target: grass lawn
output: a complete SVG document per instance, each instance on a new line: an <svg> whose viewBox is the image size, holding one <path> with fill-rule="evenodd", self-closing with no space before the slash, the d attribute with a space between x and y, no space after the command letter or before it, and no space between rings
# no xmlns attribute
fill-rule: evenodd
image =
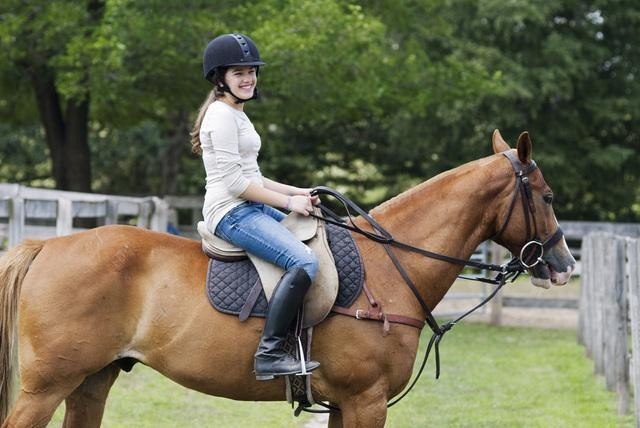
<svg viewBox="0 0 640 428"><path fill-rule="evenodd" d="M593 376L592 362L584 357L584 350L576 343L574 331L523 328L493 327L484 324L462 323L446 335L441 344L442 373L439 380L434 380L433 355L417 387L401 402L389 410L387 427L598 427L634 427L633 415L617 417L615 395L605 390L603 379ZM302 427L312 419L313 415L304 414L296 419L286 403L265 403L239 402L211 397L181 387L144 366L137 365L131 373L122 373L111 393L103 422L105 427ZM63 409L59 409L50 427L61 426ZM425 330L422 349L429 339Z"/></svg>

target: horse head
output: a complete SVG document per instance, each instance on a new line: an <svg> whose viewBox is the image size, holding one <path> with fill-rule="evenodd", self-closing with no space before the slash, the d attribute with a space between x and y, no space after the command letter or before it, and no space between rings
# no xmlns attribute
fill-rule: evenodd
<svg viewBox="0 0 640 428"><path fill-rule="evenodd" d="M516 149L512 149L504 140L498 130L494 130L492 142L494 152L504 156L505 162L510 163L509 175L513 178L515 173L515 185L508 187L500 204L496 219L496 233L492 239L520 257L521 261L530 274L532 283L543 288L548 288L552 285L563 285L567 283L575 266L575 260L569 250L553 210L553 193L536 164L531 158L532 142L528 133L524 132L519 136Z"/></svg>

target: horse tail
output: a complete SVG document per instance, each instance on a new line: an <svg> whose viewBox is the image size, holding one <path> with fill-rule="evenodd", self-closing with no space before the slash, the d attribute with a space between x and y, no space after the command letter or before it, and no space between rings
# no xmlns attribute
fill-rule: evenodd
<svg viewBox="0 0 640 428"><path fill-rule="evenodd" d="M18 377L15 371L17 360L17 309L22 282L32 262L44 246L44 240L26 240L19 245L11 249L0 258L0 424L6 419L13 394L13 386Z"/></svg>

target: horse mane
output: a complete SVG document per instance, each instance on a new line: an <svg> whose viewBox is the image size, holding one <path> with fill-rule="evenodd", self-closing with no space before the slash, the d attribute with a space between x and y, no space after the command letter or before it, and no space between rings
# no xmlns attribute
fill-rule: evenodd
<svg viewBox="0 0 640 428"><path fill-rule="evenodd" d="M406 190L375 207L370 211L371 215L381 215L398 206L403 205L420 195L424 196L424 194L435 191L441 187L449 187L461 176L465 176L477 170L481 162L485 161L489 158L484 158L469 162L451 169L442 172L417 185Z"/></svg>

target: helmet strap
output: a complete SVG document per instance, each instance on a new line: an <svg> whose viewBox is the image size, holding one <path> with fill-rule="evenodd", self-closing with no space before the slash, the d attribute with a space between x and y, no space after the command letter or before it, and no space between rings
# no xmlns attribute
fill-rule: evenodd
<svg viewBox="0 0 640 428"><path fill-rule="evenodd" d="M240 104L244 103L253 99L257 99L258 97L258 91L255 87L254 92L252 97L245 99L243 99L234 94L226 83L227 82L219 82L221 83L220 87L221 87L223 91L227 92L233 96L236 100L235 99L235 104Z"/></svg>

